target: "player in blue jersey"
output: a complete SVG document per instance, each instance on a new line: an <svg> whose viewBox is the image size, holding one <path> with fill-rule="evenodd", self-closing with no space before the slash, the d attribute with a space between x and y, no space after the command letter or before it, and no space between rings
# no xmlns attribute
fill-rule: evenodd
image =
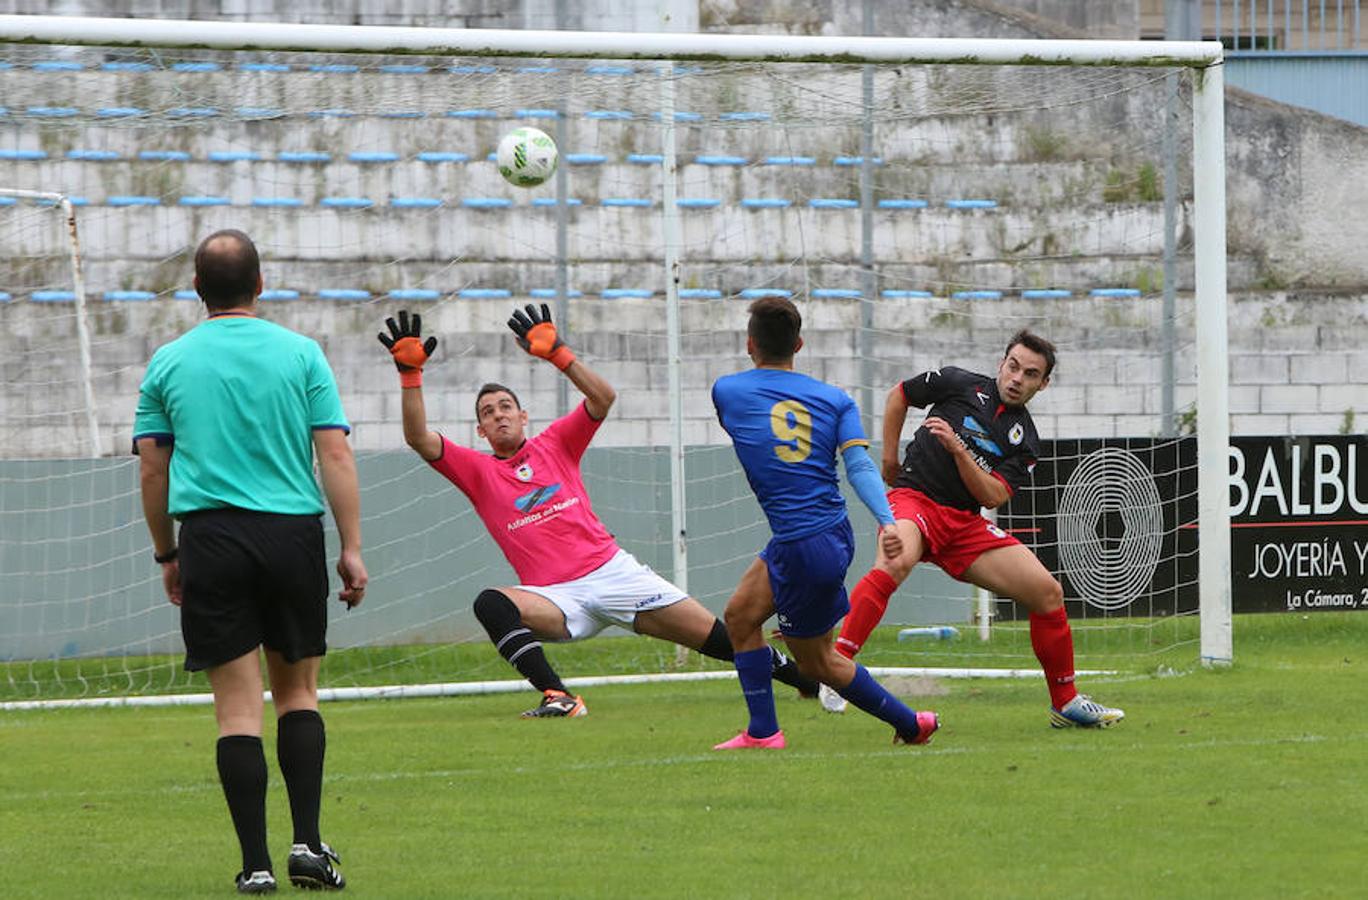
<svg viewBox="0 0 1368 900"><path fill-rule="evenodd" d="M776 717L768 649L761 629L768 618L777 613L780 629L802 673L836 689L849 702L894 726L894 743L925 744L940 725L936 713L910 710L874 680L865 668L833 651L832 630L849 609L844 580L854 549L854 538L838 482L835 456L842 455L848 480L880 524L880 541L884 554L897 556L903 548L853 400L840 389L793 371L793 357L802 346L800 313L789 299L767 297L750 306L747 348L756 368L720 378L711 391L720 422L731 437L740 462L770 524L773 537L744 574L723 615L735 652L735 663L750 716L748 728L714 749L782 749L786 743Z"/></svg>

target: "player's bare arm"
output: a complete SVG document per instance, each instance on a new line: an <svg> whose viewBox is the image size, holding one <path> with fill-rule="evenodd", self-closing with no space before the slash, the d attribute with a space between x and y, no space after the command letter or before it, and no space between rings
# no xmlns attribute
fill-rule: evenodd
<svg viewBox="0 0 1368 900"><path fill-rule="evenodd" d="M361 603L368 581L368 575L361 557L361 539L359 485L354 456L345 432L339 429L322 429L313 432L313 440L318 461L322 485L334 518L339 537L340 551L336 569L343 583L339 598L349 609Z"/></svg>
<svg viewBox="0 0 1368 900"><path fill-rule="evenodd" d="M137 446L139 458L141 498L144 514L153 542L155 559L167 561L161 563L164 590L173 605L181 606L181 596L179 566L175 552L177 548L173 520L168 511L169 487L169 470L172 448L169 444L159 446L155 438L147 437L138 439Z"/></svg>
<svg viewBox="0 0 1368 900"><path fill-rule="evenodd" d="M548 360L563 372L586 398L586 410L596 421L605 418L617 396L614 389L599 375L578 359L559 334L553 321L547 304L541 304L539 311L533 304L527 304L523 310L515 310L508 323L518 343L529 355Z"/></svg>
<svg viewBox="0 0 1368 900"><path fill-rule="evenodd" d="M883 433L881 468L881 475L886 484L893 485L901 469L898 453L901 434L909 408L901 384L894 385L887 395L882 427Z"/></svg>
<svg viewBox="0 0 1368 900"><path fill-rule="evenodd" d="M1004 484L990 473L981 468L950 425L943 419L933 416L925 419L924 426L952 456L961 479L972 496L985 508L994 509L1010 499L1010 492Z"/></svg>
<svg viewBox="0 0 1368 900"><path fill-rule="evenodd" d="M378 333L378 339L392 355L400 376L402 394L401 407L405 442L427 461L439 458L443 449L441 435L428 429L422 390L422 369L438 345L436 336L421 339L421 316L400 310L397 320L392 317L385 320L390 334Z"/></svg>

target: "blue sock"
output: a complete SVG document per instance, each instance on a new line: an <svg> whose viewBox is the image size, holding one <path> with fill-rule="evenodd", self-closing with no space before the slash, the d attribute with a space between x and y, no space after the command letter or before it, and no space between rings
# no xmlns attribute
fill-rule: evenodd
<svg viewBox="0 0 1368 900"><path fill-rule="evenodd" d="M770 648L766 646L755 650L735 653L734 662L750 716L750 721L747 731L753 738L763 738L771 736L779 730L771 681L772 656Z"/></svg>
<svg viewBox="0 0 1368 900"><path fill-rule="evenodd" d="M900 735L915 736L919 731L916 719L916 712L901 702L876 681L863 666L857 663L855 677L847 687L839 692L841 696L862 710L890 724Z"/></svg>

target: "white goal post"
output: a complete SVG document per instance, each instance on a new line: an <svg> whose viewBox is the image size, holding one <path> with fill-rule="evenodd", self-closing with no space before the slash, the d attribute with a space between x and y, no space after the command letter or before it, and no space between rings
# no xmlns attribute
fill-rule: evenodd
<svg viewBox="0 0 1368 900"><path fill-rule="evenodd" d="M0 40L9 43L196 50L318 52L345 54L763 63L822 63L884 66L919 64L1039 67L1187 68L1192 70L1192 173L1194 240L1198 552L1200 609L1200 658L1204 665L1228 664L1232 659L1230 543L1227 488L1229 431L1226 264L1223 49L1217 42L962 39L481 30L0 15ZM662 77L659 97L665 199L662 210L664 244L661 255L667 304L672 511L672 555L677 581L686 570L682 464L684 456L678 280L679 213L672 172L675 153L674 80Z"/></svg>

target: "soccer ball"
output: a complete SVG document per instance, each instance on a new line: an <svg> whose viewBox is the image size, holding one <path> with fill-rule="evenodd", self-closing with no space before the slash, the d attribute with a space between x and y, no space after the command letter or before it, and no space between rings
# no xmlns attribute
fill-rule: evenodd
<svg viewBox="0 0 1368 900"><path fill-rule="evenodd" d="M506 134L500 142L497 151L497 164L501 176L512 185L519 187L532 187L542 184L556 172L559 156L555 141L541 130L531 127L519 127Z"/></svg>

